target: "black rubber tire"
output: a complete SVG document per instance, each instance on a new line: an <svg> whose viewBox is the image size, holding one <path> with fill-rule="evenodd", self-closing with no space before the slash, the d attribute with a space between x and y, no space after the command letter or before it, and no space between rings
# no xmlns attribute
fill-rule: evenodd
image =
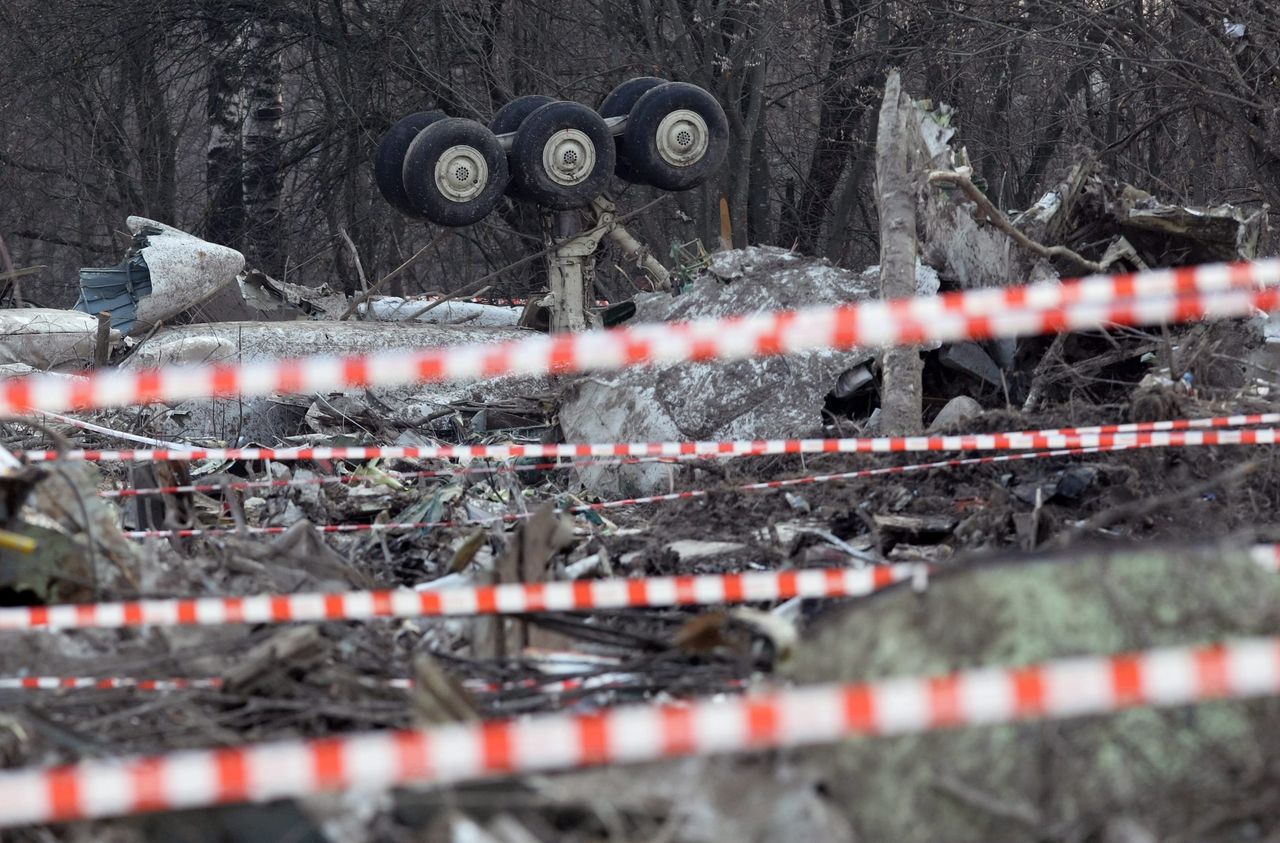
<svg viewBox="0 0 1280 843"><path fill-rule="evenodd" d="M524 121L532 112L545 105L556 102L555 98L543 95L524 95L509 101L496 112L490 123L490 129L497 135L516 132Z"/></svg>
<svg viewBox="0 0 1280 843"><path fill-rule="evenodd" d="M507 157L496 137L487 127L475 121L461 118L445 118L431 124L414 138L405 157L402 173L402 180L410 205L428 220L441 226L460 227L476 223L493 210L506 188L509 177ZM442 154L456 145L470 146L479 153L488 169L488 178L483 187L476 195L464 201L456 201L447 197L436 183L435 170L437 162Z"/></svg>
<svg viewBox="0 0 1280 843"><path fill-rule="evenodd" d="M516 132L529 114L541 107L557 101L552 97L541 95L525 95L512 100L499 109L490 122L490 129L497 135ZM515 181L511 179L505 193L513 199L530 202L534 200L524 192Z"/></svg>
<svg viewBox="0 0 1280 843"><path fill-rule="evenodd" d="M608 118L628 115L640 97L653 88L667 83L667 80L657 77L646 76L633 78L618 85L605 97L597 110L603 118ZM644 183L643 179L629 166L622 148L624 138L616 137L614 142L617 149L615 168L615 174L626 181L634 183Z"/></svg>
<svg viewBox="0 0 1280 843"><path fill-rule="evenodd" d="M613 139L603 119L592 109L574 102L560 101L545 105L532 112L521 124L510 153L511 177L518 191L530 200L554 210L566 210L586 206L606 190L616 159ZM595 166L582 180L572 185L564 185L554 181L546 171L543 164L544 147L556 133L565 129L575 129L583 133L594 148Z"/></svg>
<svg viewBox="0 0 1280 843"><path fill-rule="evenodd" d="M412 142L419 132L447 115L440 111L425 111L410 115L396 122L382 137L374 157L374 172L375 182L380 193L387 202L403 214L421 219L423 215L412 206L405 191L402 179L404 159Z"/></svg>
<svg viewBox="0 0 1280 843"><path fill-rule="evenodd" d="M676 191L688 190L704 182L723 164L728 148L728 123L722 107L710 93L694 85L675 82L652 88L638 100L629 113L628 121L619 145L620 154L639 177L646 183L663 190ZM681 166L670 163L659 154L656 131L664 117L679 109L695 112L705 122L707 129L707 145L703 154L690 164Z"/></svg>

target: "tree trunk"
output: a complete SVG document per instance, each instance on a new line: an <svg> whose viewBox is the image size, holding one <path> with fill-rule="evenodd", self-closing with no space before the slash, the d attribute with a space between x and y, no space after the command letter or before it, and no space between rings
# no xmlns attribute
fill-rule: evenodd
<svg viewBox="0 0 1280 843"><path fill-rule="evenodd" d="M1014 200L1017 208L1025 208L1035 201L1036 195L1045 179L1045 172L1047 165L1058 148L1066 129L1066 118L1052 122L1046 129L1034 147L1027 166L1018 179L1018 187ZM1083 71L1070 76L1058 90L1055 100L1054 112L1065 115L1069 113L1071 100L1088 81Z"/></svg>
<svg viewBox="0 0 1280 843"><path fill-rule="evenodd" d="M877 196L880 224L880 292L883 299L914 296L916 292L915 272L917 256L916 223L916 201L920 176L914 154L917 147L914 108L902 89L900 75L894 70L889 75L879 116L876 155ZM887 349L883 356L883 372L881 396L881 432L892 435L918 433L922 419L922 366L918 350L913 347Z"/></svg>
<svg viewBox="0 0 1280 843"><path fill-rule="evenodd" d="M862 9L856 0L843 0L837 10L832 4L826 7L826 28L832 33L831 56L823 81L816 138L795 217L795 229L780 232L781 241L795 241L799 250L808 254L816 254L822 241L822 230L829 216L832 197L855 150L854 136L867 108L861 90L869 84L867 79L855 80L850 78L856 65L863 57L854 45Z"/></svg>
<svg viewBox="0 0 1280 843"><path fill-rule="evenodd" d="M245 251L248 262L270 274L280 274L285 252L281 217L282 173L282 142L284 118L283 91L283 67L278 23L256 20L251 29L247 52L249 67L245 84L247 105L243 136L244 163L243 182L245 217Z"/></svg>
<svg viewBox="0 0 1280 843"><path fill-rule="evenodd" d="M207 41L211 53L206 86L206 113L209 129L205 163L207 210L202 232L206 240L240 249L244 223L241 132L244 105L241 93L242 65L244 44L242 20L229 19L229 13L215 5L208 13L206 29Z"/></svg>
<svg viewBox="0 0 1280 843"><path fill-rule="evenodd" d="M772 182L767 143L765 119L757 119L751 147L750 187L747 199L748 211L748 244L773 243L774 239L770 203Z"/></svg>
<svg viewBox="0 0 1280 843"><path fill-rule="evenodd" d="M749 230L751 188L760 164L753 153L757 140L757 131L761 124L768 64L767 58L762 51L753 53L754 60L746 74L744 89L732 106L735 116L740 115L740 119L734 119L737 136L733 138L737 162L733 168L729 200L733 230L733 246L742 247L761 240ZM758 25L751 34L743 37L759 38Z"/></svg>
<svg viewBox="0 0 1280 843"><path fill-rule="evenodd" d="M125 69L139 134L137 145L142 202L142 207L135 210L146 216L171 224L180 223L175 217L176 195L176 140L156 62L159 45L151 30L147 30L147 35L126 49Z"/></svg>
<svg viewBox="0 0 1280 843"><path fill-rule="evenodd" d="M866 170L871 162L863 155L853 160L848 169L848 174L837 196L826 227L826 232L821 247L820 254L835 263L840 264L847 258L853 234L853 216L862 200ZM877 127L874 121L867 118L864 133L863 146L869 148L874 144ZM878 244L867 235L867 251L874 250ZM870 226L865 230L870 234Z"/></svg>

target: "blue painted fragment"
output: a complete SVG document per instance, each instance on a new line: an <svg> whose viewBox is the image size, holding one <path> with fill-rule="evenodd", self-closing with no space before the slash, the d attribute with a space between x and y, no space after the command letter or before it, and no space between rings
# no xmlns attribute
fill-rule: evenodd
<svg viewBox="0 0 1280 843"><path fill-rule="evenodd" d="M152 293L152 287L150 273L142 253L138 252L114 267L104 268L83 268L79 270L80 296L73 309L94 315L106 310L111 313L111 327L127 334L136 320L138 301Z"/></svg>

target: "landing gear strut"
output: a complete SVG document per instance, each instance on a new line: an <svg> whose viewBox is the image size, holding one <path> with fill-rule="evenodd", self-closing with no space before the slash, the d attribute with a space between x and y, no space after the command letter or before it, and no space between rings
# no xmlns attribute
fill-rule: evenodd
<svg viewBox="0 0 1280 843"><path fill-rule="evenodd" d="M645 273L655 291L670 291L671 285L669 272L632 233L616 219L616 207L605 197L597 197L590 206L596 223L588 229L580 230L580 214L569 211L547 212L544 218L545 239L548 247L548 284L550 293L537 303L549 311L549 328L552 333L583 330L601 325L590 293L594 287L594 257L602 239L608 238L621 248L623 255Z"/></svg>

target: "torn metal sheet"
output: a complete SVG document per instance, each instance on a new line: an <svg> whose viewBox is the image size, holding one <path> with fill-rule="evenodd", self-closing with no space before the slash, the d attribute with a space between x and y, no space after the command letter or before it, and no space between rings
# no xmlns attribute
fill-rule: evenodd
<svg viewBox="0 0 1280 843"><path fill-rule="evenodd" d="M145 369L171 365L263 360L321 355L349 356L421 348L508 341L528 335L520 329L402 323L302 320L274 322L231 322L174 326L145 341L123 367ZM193 400L173 405L174 412L155 430L162 435L244 442L275 442L281 433L301 425L311 401L294 404L295 399L268 398L244 402L233 399ZM388 423L407 425L432 416L445 408L465 403L481 408L490 404L547 392L550 388L547 378L520 376L407 386L389 390L377 390L377 400L371 399L364 388L352 387L347 394L367 404Z"/></svg>
<svg viewBox="0 0 1280 843"><path fill-rule="evenodd" d="M336 319L344 313L348 305L348 299L342 292L333 290L326 284L316 287L308 287L275 279L257 270L251 269L237 275L237 280L243 300L253 309L264 312L292 312L310 317Z"/></svg>
<svg viewBox="0 0 1280 843"><path fill-rule="evenodd" d="M0 309L0 365L25 365L34 370L64 369L77 370L87 368L93 363L97 329L97 318L81 312L48 308ZM112 330L109 338L113 344L122 340L120 331Z"/></svg>
<svg viewBox="0 0 1280 843"><path fill-rule="evenodd" d="M939 353L938 359L942 366L965 374L997 387L1001 386L1002 380L1000 368L983 348L977 343L967 341L945 345Z"/></svg>
<svg viewBox="0 0 1280 843"><path fill-rule="evenodd" d="M1252 212L1227 204L1204 208L1164 205L1151 200L1148 206L1130 208L1122 222L1124 228L1152 233L1196 244L1207 260L1218 261L1250 260L1256 257L1260 238L1263 231L1265 212Z"/></svg>
<svg viewBox="0 0 1280 843"><path fill-rule="evenodd" d="M441 304L426 312L417 313L431 303L430 299L381 296L361 304L357 311L362 318L394 322L405 321L416 313L415 322L444 325L469 325L479 327L515 327L523 311L522 307L495 305L463 301L451 301Z"/></svg>
<svg viewBox="0 0 1280 843"><path fill-rule="evenodd" d="M1266 207L1243 208L1229 204L1200 207L1163 202L1157 196L1107 175L1095 159L1078 162L1055 188L1045 193L1032 207L1012 219L1013 224L1029 237L1047 245L1065 245L1109 268L1114 265L1128 269L1256 259L1267 225Z"/></svg>
<svg viewBox="0 0 1280 843"><path fill-rule="evenodd" d="M408 349L506 341L525 337L527 333L514 329L435 325L408 323L395 325L352 321L301 321L282 322L228 322L174 326L163 331L141 346L129 362L129 368L152 368L160 365L289 358L313 355L356 355L401 348Z"/></svg>
<svg viewBox="0 0 1280 843"><path fill-rule="evenodd" d="M153 293L149 269L141 253L128 256L115 267L97 268L82 268L79 272L80 296L73 309L93 316L105 312L110 314L112 329L128 332L136 322L137 301Z"/></svg>
<svg viewBox="0 0 1280 843"><path fill-rule="evenodd" d="M145 333L153 326L207 300L233 281L244 266L244 257L234 249L208 242L168 225L141 217L132 216L126 221L134 239L126 259L117 267L81 270L81 296L74 309L94 315L106 311L111 313L113 327L127 333Z"/></svg>
<svg viewBox="0 0 1280 843"><path fill-rule="evenodd" d="M728 439L819 434L826 396L835 389L842 374L876 358L874 352L822 350L779 357L647 367L579 379L568 388L558 416L566 441L617 442L681 439ZM678 296L657 293L638 296L636 322L680 321L866 300L879 295L878 268L856 273L776 247L755 247L716 254L707 272ZM579 476L593 493L609 497L650 494L667 488L672 467L660 464L580 467ZM917 266L917 286L922 296L938 292L938 275L926 266Z"/></svg>

